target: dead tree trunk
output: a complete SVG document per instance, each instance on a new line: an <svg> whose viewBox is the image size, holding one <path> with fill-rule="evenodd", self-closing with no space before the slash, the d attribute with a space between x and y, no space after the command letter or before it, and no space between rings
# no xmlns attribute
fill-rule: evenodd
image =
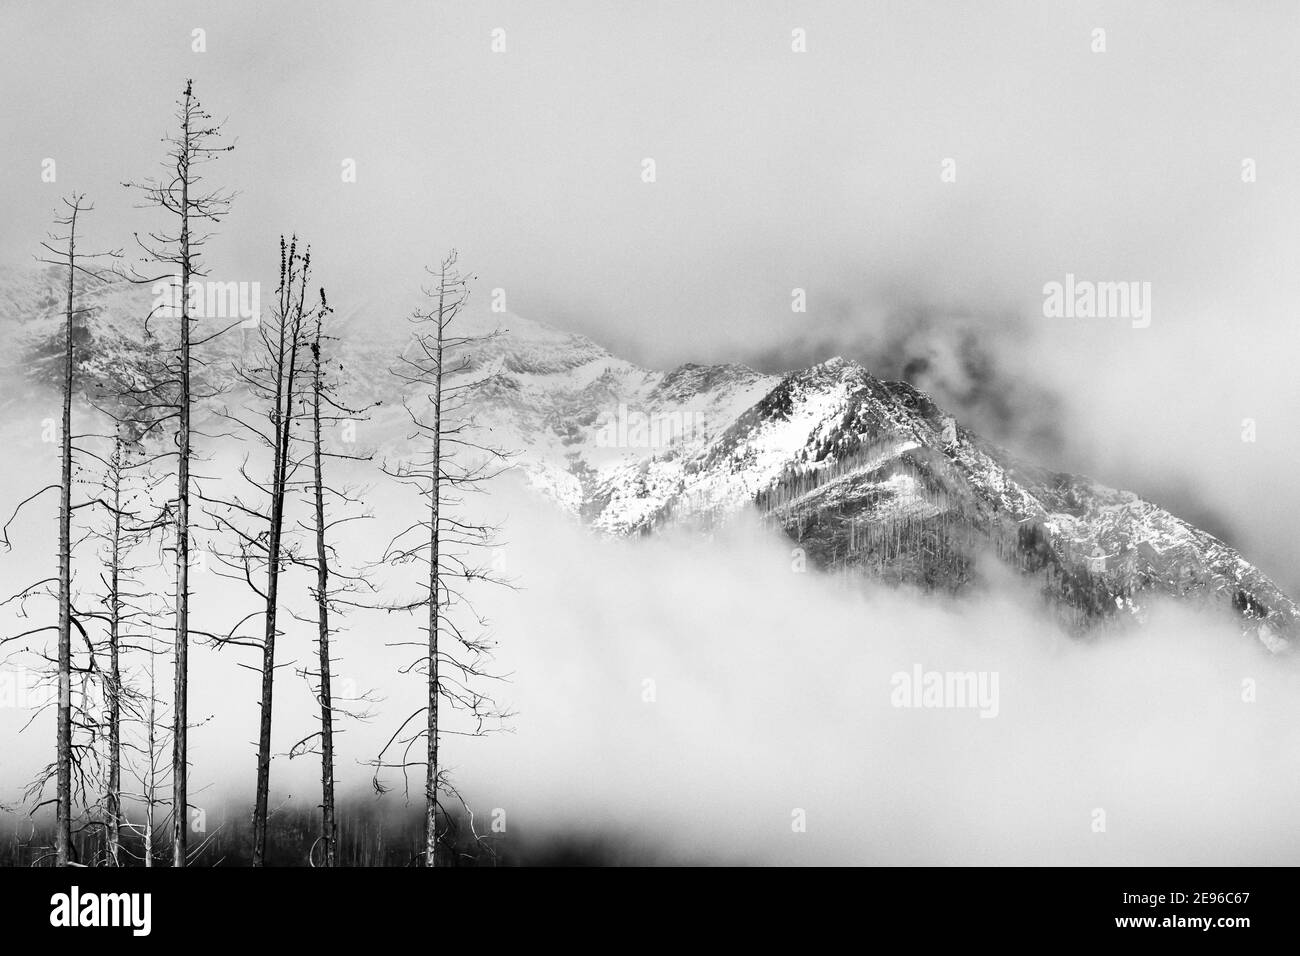
<svg viewBox="0 0 1300 956"><path fill-rule="evenodd" d="M297 279L299 286L296 303L294 294L296 239L290 243L286 268L282 241L281 312L276 349L272 364L270 385L274 391L271 419L274 437L270 519L267 554L261 702L254 830L253 866L259 867L265 864L268 815L275 660L279 583L282 560L284 514L289 473L291 468L290 455L296 384L307 279L310 271L310 250L301 257Z"/></svg>
<svg viewBox="0 0 1300 956"><path fill-rule="evenodd" d="M164 402L176 417L176 496L170 516L175 562L175 597L173 642L172 825L172 859L174 867L186 866L188 855L188 687L190 636L190 588L192 417L197 396L194 387L192 326L199 318L190 309L191 283L205 275L199 260L208 235L195 231L196 223L221 221L230 206L230 194L203 189L198 167L234 147L213 145L222 132L194 95L192 81L187 82L176 112L181 131L168 139L168 170L165 176L136 185L150 202L176 218L176 233L148 233L148 241L137 234L137 242L153 261L176 269L171 276L143 278L136 281L174 280L179 325L174 359L167 361L159 383L146 391L166 391ZM206 333L200 341L216 337Z"/></svg>
<svg viewBox="0 0 1300 956"><path fill-rule="evenodd" d="M367 719L368 713L348 708L367 698L366 694L340 700L334 691L332 658L334 605L340 594L371 587L364 573L332 567L337 556L327 537L332 525L370 516L354 513L331 521L328 504L331 499L354 505L359 499L344 489L330 487L325 476L325 459L369 460L372 455L325 450L324 425L366 416L366 408L350 408L340 402L337 392L338 382L325 369L343 366L336 361L327 359L325 341L334 337L325 335L324 324L332 312L322 287L310 347L312 363L310 381L310 453L314 476L306 491L314 522L303 526L313 534L315 549L314 560L302 560L315 574L315 586L311 589L316 608L317 646L316 670L306 667L299 672L311 685L320 710L320 729L295 745L289 756L313 751L312 741L319 737L321 762L321 831L318 843L323 846L322 866L336 867L339 841L336 811L334 765L334 720L340 715L354 719ZM313 866L316 862L314 843L308 859Z"/></svg>
<svg viewBox="0 0 1300 956"><path fill-rule="evenodd" d="M321 721L322 839L324 846L324 866L336 866L336 842L333 737L333 706L331 682L329 610L329 570L325 535L326 523L322 467L321 430L322 384L320 358L320 326L319 321L313 346L313 460L314 470L313 491L316 527L318 650L319 668L318 687ZM322 291L322 313L325 307Z"/></svg>
<svg viewBox="0 0 1300 956"><path fill-rule="evenodd" d="M320 342L317 341L312 403L312 429L313 461L316 467L315 491L316 505L316 585L317 649L320 656L321 754L321 838L325 845L325 866L333 866L337 833L334 828L334 704L330 684L329 639L329 559L325 552L325 489L321 482L321 405L320 382Z"/></svg>
<svg viewBox="0 0 1300 956"><path fill-rule="evenodd" d="M109 673L107 677L109 732L109 760L106 810L108 815L107 838L107 854L111 866L120 866L121 826L121 730L122 696L121 657L122 596L121 591L122 535L121 487L122 479L122 444L119 438L115 443L110 468L112 503L109 562L108 610L109 614Z"/></svg>
<svg viewBox="0 0 1300 956"><path fill-rule="evenodd" d="M425 816L425 864L429 867L436 866L437 849L438 733L439 676L438 671L439 600L441 583L439 575L441 476L442 389L446 298L447 290L445 266L439 285L437 321L433 350L435 362L431 400L433 418L431 428L433 466L430 470L430 512L428 646L426 805Z"/></svg>
<svg viewBox="0 0 1300 956"><path fill-rule="evenodd" d="M442 803L444 794L459 797L441 767L440 742L444 732L477 737L508 716L476 683L495 678L481 666L490 656L490 641L466 631L450 612L455 604L473 613L472 601L460 583L500 581L489 568L469 563L470 552L492 545L497 528L474 522L455 510L463 492L478 490L501 470L508 453L479 441L472 415L473 396L486 379L474 380L475 350L497 335L467 336L448 331L466 301L468 277L457 271L455 250L440 263L437 291L425 290L437 303L429 312L418 311L410 318L416 329L394 375L411 387L421 412L405 404L417 434L428 439L427 452L384 472L426 495L424 516L392 539L384 559L398 564L423 559L429 572L418 600L386 607L425 615L425 651L412 667L423 671L427 680L424 706L406 719L371 764L380 769L405 769L409 762L384 756L394 747L413 748L420 735L424 737L425 797L423 864L437 867L440 848L450 844L451 819ZM470 730L451 729L443 724L457 709L467 714ZM412 724L421 728L412 738L403 736ZM376 772L373 785L384 790ZM455 679L443 678L449 668Z"/></svg>
<svg viewBox="0 0 1300 956"><path fill-rule="evenodd" d="M153 848L157 786L157 775L155 758L156 748L156 729L157 691L154 662L151 656L149 666L150 684L146 730L148 767L146 776L143 782L145 809L144 844L144 866L152 868L154 855Z"/></svg>
<svg viewBox="0 0 1300 956"><path fill-rule="evenodd" d="M66 270L67 279L61 355L60 484L47 486L20 504L14 514L44 492L57 487L61 493L57 519L58 565L56 593L58 608L55 664L57 687L55 761L30 791L39 794L52 776L56 784L55 859L58 865L68 865L76 855L72 840L73 772L79 768L78 748L73 742L72 660L71 633L74 626L84 635L91 659L90 668L95 668L93 644L80 623L80 615L72 605L72 512L86 503L74 504L72 492L74 443L72 429L72 402L75 385L75 343L77 332L77 279L105 280L107 276L95 262L105 256L119 256L118 252L77 253L77 230L80 214L93 209L79 193L63 200L68 212L55 222L68 229L65 235L52 235L40 244L51 257L37 260ZM74 720L79 726L90 727L93 721L84 709L85 691L83 686L81 713ZM47 578L15 595L27 595L46 586ZM0 530L0 542L8 549L8 522ZM13 640L50 627L41 627L4 640Z"/></svg>
<svg viewBox="0 0 1300 956"><path fill-rule="evenodd" d="M177 495L174 529L176 585L175 601L173 715L173 867L185 867L187 860L188 834L188 746L187 722L188 704L189 564L191 421L191 345L188 291L192 275L190 248L189 191L191 152L191 121L192 81L187 81L182 112L182 145L178 165L181 193L180 218L180 392L178 402L177 448L178 452Z"/></svg>
<svg viewBox="0 0 1300 956"><path fill-rule="evenodd" d="M70 214L67 253L68 272L61 426L61 462L59 524L58 639L58 667L56 819L56 863L61 866L68 866L71 849L71 513L72 451L71 412L73 384L73 329L76 268L75 259L76 222L80 203L74 203Z"/></svg>
<svg viewBox="0 0 1300 956"><path fill-rule="evenodd" d="M277 640L279 636L281 576L283 569L296 560L295 549L284 528L289 488L306 487L294 481L298 468L305 465L305 454L295 454L295 422L306 412L296 407L304 401L302 353L306 346L304 323L312 315L304 300L310 271L310 251L299 253L297 237L281 238L279 283L276 306L270 319L259 322L257 348L234 369L251 399L243 411L224 410L226 420L271 452L269 480L250 473L245 462L238 475L254 489L255 499L245 502L237 492L207 512L236 544L234 552L215 556L257 595L260 610L245 618L262 617L261 638L224 638L226 642L261 647L260 707L253 828L253 866L262 867L266 862ZM261 587L253 582L259 574L265 582Z"/></svg>

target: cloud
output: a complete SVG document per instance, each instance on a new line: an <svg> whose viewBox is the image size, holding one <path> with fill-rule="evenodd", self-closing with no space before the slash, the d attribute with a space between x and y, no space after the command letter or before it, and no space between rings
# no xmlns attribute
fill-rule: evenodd
<svg viewBox="0 0 1300 956"><path fill-rule="evenodd" d="M1291 784L1300 759L1300 684L1295 670L1237 633L1231 621L1162 605L1144 630L1072 640L1046 619L1033 593L989 567L990 592L958 601L791 571L790 542L739 525L709 540L673 535L630 541L599 540L562 521L516 513L509 559L528 586L496 609L502 660L514 674L511 698L520 711L516 733L460 747L455 760L480 811L500 806L526 835L620 834L656 859L762 863L1144 863L1148 864L1296 862L1300 842L1289 835ZM975 709L904 709L891 705L892 677L919 666L927 671L998 674L998 716L984 720ZM807 821L806 833L791 829L799 810ZM1097 810L1104 811L1105 832L1093 832Z"/></svg>

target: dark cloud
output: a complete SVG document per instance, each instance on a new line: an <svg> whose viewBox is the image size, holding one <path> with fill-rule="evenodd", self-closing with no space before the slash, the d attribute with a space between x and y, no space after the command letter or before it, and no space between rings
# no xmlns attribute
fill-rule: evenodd
<svg viewBox="0 0 1300 956"><path fill-rule="evenodd" d="M1058 457L1066 441L1061 422L1062 399L1025 368L1031 360L1018 349L1032 334L1028 324L1011 312L979 313L914 302L889 306L867 321L855 322L853 310L844 308L834 330L759 350L749 360L756 368L773 372L808 366L837 354L855 360L883 380L902 380L922 389L965 424L989 440L1050 460Z"/></svg>

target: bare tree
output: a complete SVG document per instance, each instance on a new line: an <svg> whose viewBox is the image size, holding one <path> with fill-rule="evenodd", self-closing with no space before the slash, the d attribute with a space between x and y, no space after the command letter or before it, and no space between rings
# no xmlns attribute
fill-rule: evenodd
<svg viewBox="0 0 1300 956"><path fill-rule="evenodd" d="M107 676L109 739L109 775L106 799L106 812L108 816L108 857L111 865L120 866L119 852L121 836L121 721L123 691L121 661L121 632L126 603L122 591L123 538L122 531L122 444L119 440L115 445L107 475L108 491L111 497L109 549L108 590L106 602L109 619L109 672Z"/></svg>
<svg viewBox="0 0 1300 956"><path fill-rule="evenodd" d="M148 702L148 712L146 730L146 768L140 777L142 796L145 807L144 842L144 867L152 868L154 856L153 844L155 828L155 809L158 803L157 797L159 768L157 738L158 734L156 669L151 659L148 668L150 680Z"/></svg>
<svg viewBox="0 0 1300 956"><path fill-rule="evenodd" d="M204 187L201 166L235 147L220 145L221 128L193 94L192 80L187 80L176 114L179 130L164 140L167 148L161 177L127 185L142 192L145 205L162 209L172 219L173 227L135 237L147 260L174 270L170 275L136 278L145 282L173 280L178 324L176 348L164 362L161 375L140 393L150 411L161 405L166 412L153 422L176 421L177 495L169 510L174 541L175 593L172 784L173 788L173 866L186 866L188 830L188 657L190 638L189 597L192 414L196 400L203 397L194 390L195 349L219 332L196 340L193 335L198 318L190 307L191 282L207 274L200 261L208 235L195 229L220 222L228 212L233 194Z"/></svg>
<svg viewBox="0 0 1300 956"><path fill-rule="evenodd" d="M326 541L326 521L322 464L321 427L322 384L321 367L321 326L327 307L323 288L312 348L312 437L314 474L313 485L317 579L315 592L318 630L318 698L320 710L322 805L321 837L324 865L332 868L335 864L336 843L333 721L334 711L331 681L329 604L329 565Z"/></svg>
<svg viewBox="0 0 1300 956"><path fill-rule="evenodd" d="M60 500L58 526L59 547L58 622L57 807L55 846L57 866L68 865L71 842L71 523L72 447L71 411L74 382L74 336L73 329L76 268L75 260L76 222L81 206L80 200L75 197L69 205L67 244L67 307L65 333L65 374L63 386L60 449Z"/></svg>
<svg viewBox="0 0 1300 956"><path fill-rule="evenodd" d="M346 597L362 589L373 590L364 572L340 570L336 550L329 538L331 530L343 523L369 517L369 513L358 513L359 491L334 487L325 479L325 460L370 460L372 454L326 450L322 426L342 424L354 438L356 421L368 411L342 404L334 368L343 368L328 350L335 337L325 334L325 324L332 312L322 287L311 336L311 376L308 402L311 428L308 440L313 474L307 490L313 518L300 526L315 539L315 557L299 559L315 573L316 581L311 591L316 610L317 658L316 668L306 667L299 671L312 687L320 712L319 730L298 742L291 751L291 757L318 750L321 758L321 863L328 868L336 865L338 836L335 815L334 726L337 715L366 720L369 695L341 696L333 686L331 648L335 631L331 624L331 613L352 602ZM340 516L332 515L329 506L331 502L351 507ZM309 862L316 863L314 851Z"/></svg>
<svg viewBox="0 0 1300 956"><path fill-rule="evenodd" d="M254 476L246 458L238 473L252 490L252 498L240 492L213 504L211 514L219 529L235 539L234 550L219 557L233 572L227 575L244 581L258 597L263 620L259 735L253 833L253 866L265 864L268 820L276 641L279 634L280 574L293 557L285 539L285 515L288 492L303 461L295 452L293 433L304 391L306 332L314 310L305 301L310 272L310 250L299 251L297 238L281 239L279 284L276 305L268 321L261 322L251 356L241 358L235 374L247 393L249 407L244 411L226 409L222 414L244 435L270 452L270 479ZM259 586L254 578L264 574L264 584Z"/></svg>
<svg viewBox="0 0 1300 956"><path fill-rule="evenodd" d="M409 393L402 399L414 429L410 437L424 445L425 450L383 470L398 481L415 487L424 499L426 516L396 534L386 551L385 560L393 563L424 562L427 574L421 594L412 601L387 605L389 610L422 613L425 619L421 656L409 668L426 676L426 704L405 719L374 761L376 790L386 789L379 779L380 770L424 766L424 865L437 866L440 841L444 843L446 814L439 794L459 795L440 765L439 744L443 734L479 735L497 727L508 714L482 687L484 682L501 679L485 668L492 643L482 631L487 622L476 614L465 586L475 581L506 583L480 558L496 542L497 526L472 521L461 512L465 492L476 491L504 469L508 453L483 442L470 408L475 394L491 377L476 377L474 354L498 333L470 337L451 330L467 299L469 277L456 270L457 253L453 250L441 261L434 286L424 290L432 304L429 310L418 310L410 317L413 338L392 373ZM439 709L442 702L468 716L468 730L454 729ZM423 760L411 760L411 752L423 741ZM423 726L413 733L407 729L423 715ZM468 623L453 611L458 606L472 619Z"/></svg>
<svg viewBox="0 0 1300 956"><path fill-rule="evenodd" d="M106 281L111 271L102 265L103 257L117 257L115 252L86 253L77 249L79 216L94 209L80 193L63 199L64 211L56 216L54 224L64 232L53 233L41 245L48 257L38 256L38 261L66 270L66 290L60 368L61 404L60 429L60 479L58 485L48 485L20 503L0 534L7 549L10 545L7 532L18 512L46 491L59 489L57 526L58 569L56 594L58 614L56 651L54 661L57 684L56 742L53 773L42 774L28 791L39 798L51 774L55 781L56 816L54 850L56 865L65 866L72 860L74 751L73 739L74 707L72 695L73 662L72 630L75 626L85 638L94 660L90 640L74 608L72 512L86 505L73 502L74 454L76 448L72 426L73 397L78 388L76 362L77 319L86 311L78 306L79 283ZM50 581L47 577L25 588L6 601L38 595ZM5 643L51 628L38 627L3 639ZM87 695L83 685L82 704Z"/></svg>
<svg viewBox="0 0 1300 956"><path fill-rule="evenodd" d="M99 533L104 553L102 616L107 630L107 669L103 675L107 745L107 778L104 790L104 814L106 826L106 858L110 866L121 866L121 836L123 824L123 726L126 719L142 720L142 696L133 689L125 676L124 655L133 649L154 653L153 645L140 643L147 637L140 628L147 617L140 575L144 568L132 558L132 552L149 538L153 527L142 515L142 505L152 511L152 492L163 476L147 474L136 476L132 473L148 464L149 458L140 453L128 427L122 427L114 439L112 449L104 464L100 504L107 513L105 528Z"/></svg>
<svg viewBox="0 0 1300 956"><path fill-rule="evenodd" d="M56 863L61 866L68 865L71 842L71 530L72 442L71 411L74 382L74 301L76 273L76 225L81 206L80 196L65 201L71 211L61 222L66 222L67 301L65 335L65 353L60 445L60 498L58 528L59 545L58 624L57 808L56 827Z"/></svg>
<svg viewBox="0 0 1300 956"><path fill-rule="evenodd" d="M163 640L145 641L142 649L145 656L144 672L147 678L147 691L141 690L139 726L142 739L137 747L138 759L129 762L128 767L134 778L137 789L130 792L123 790L121 798L142 804L144 821L134 824L124 812L122 827L136 833L142 844L141 858L143 866L152 868L158 855L156 850L159 810L170 805L170 800L164 795L170 768L168 730L166 724L165 703L160 699L156 676L158 659L166 656L170 648Z"/></svg>

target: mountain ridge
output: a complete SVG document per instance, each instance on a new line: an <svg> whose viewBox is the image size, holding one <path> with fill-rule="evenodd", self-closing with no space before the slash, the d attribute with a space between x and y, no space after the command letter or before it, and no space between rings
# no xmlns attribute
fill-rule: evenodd
<svg viewBox="0 0 1300 956"><path fill-rule="evenodd" d="M826 570L867 575L893 583L958 594L979 585L979 561L990 555L1036 583L1048 603L1081 632L1105 621L1143 619L1152 599L1161 596L1231 607L1246 630L1275 652L1290 647L1300 629L1300 609L1267 576L1224 542L1131 492L1025 461L966 428L922 391L905 382L879 380L860 364L840 356L779 375L737 364L684 364L665 372L647 369L614 355L586 336L513 315L477 312L465 314L467 332L506 329L479 346L468 373L484 381L474 414L496 443L519 451L515 466L535 490L598 532L615 535L649 534L670 523L710 528L747 512L784 531L812 563ZM112 283L94 292L77 342L81 374L122 376L135 350L147 348L143 332L149 288ZM400 333L342 337L339 360L366 402L380 401L367 428L381 456L403 455L405 417L396 385L386 373L404 342ZM43 376L41 361L61 329L48 269L22 277L0 272L0 314L17 327L20 356L28 378ZM208 364L214 371L244 348L242 336L233 333Z"/></svg>

